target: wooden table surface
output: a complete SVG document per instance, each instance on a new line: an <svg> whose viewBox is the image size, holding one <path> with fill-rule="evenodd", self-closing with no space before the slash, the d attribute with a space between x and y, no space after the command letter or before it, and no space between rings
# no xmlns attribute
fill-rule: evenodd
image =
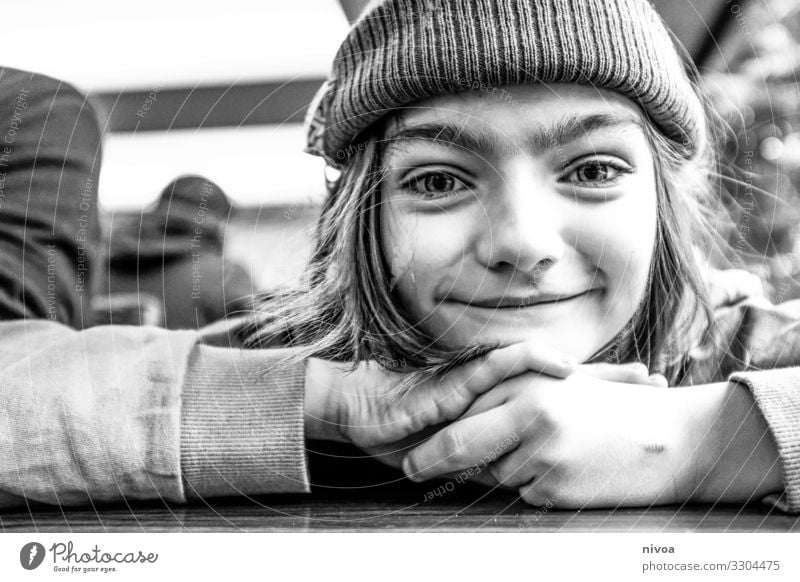
<svg viewBox="0 0 800 582"><path fill-rule="evenodd" d="M740 506L696 506L568 511L553 509L545 512L527 505L512 493L498 492L488 494L484 491L476 496L458 494L428 502L418 498L374 499L369 496L274 496L169 506L162 503L145 503L99 507L95 509L64 510L49 508L0 513L0 532L135 532L233 531L262 532L357 531L457 531L461 532L494 531L521 532L669 532L705 531L712 532L778 532L800 531L800 517L787 516L760 505Z"/></svg>
<svg viewBox="0 0 800 582"><path fill-rule="evenodd" d="M421 532L435 531L586 532L676 532L697 531L720 532L775 532L800 531L800 516L790 516L758 503L748 505L678 506L567 511L556 506L547 510L528 505L512 491L492 489L468 482L449 484L443 480L412 484L402 474L379 463L354 447L339 443L308 441L306 447L312 479L311 494L228 498L179 505L160 502L142 502L75 509L64 509L42 506L12 512L0 511L0 532L150 532L217 531L303 532L314 531L398 531ZM437 488L441 495L431 495Z"/></svg>

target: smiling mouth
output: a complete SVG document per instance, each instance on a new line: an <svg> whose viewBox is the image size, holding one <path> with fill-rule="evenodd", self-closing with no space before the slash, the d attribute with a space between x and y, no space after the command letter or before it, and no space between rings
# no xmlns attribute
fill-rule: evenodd
<svg viewBox="0 0 800 582"><path fill-rule="evenodd" d="M560 304L568 302L585 297L599 289L590 289L579 293L568 295L553 295L540 298L503 298L494 300L479 302L473 302L453 301L469 307L502 311L511 310L517 310L535 307L542 307Z"/></svg>

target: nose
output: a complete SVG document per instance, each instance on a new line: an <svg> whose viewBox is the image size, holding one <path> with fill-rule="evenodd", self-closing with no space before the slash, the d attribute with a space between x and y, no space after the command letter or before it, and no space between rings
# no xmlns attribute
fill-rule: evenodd
<svg viewBox="0 0 800 582"><path fill-rule="evenodd" d="M562 196L533 171L530 164L520 163L502 174L497 182L497 188L489 200L486 216L488 224L481 237L480 254L487 267L497 270L505 268L527 272L533 277L541 270L561 260L566 247L562 232L567 209Z"/></svg>

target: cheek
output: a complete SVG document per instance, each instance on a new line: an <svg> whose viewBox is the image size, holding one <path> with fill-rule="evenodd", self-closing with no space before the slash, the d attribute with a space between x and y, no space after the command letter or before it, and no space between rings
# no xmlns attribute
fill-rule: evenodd
<svg viewBox="0 0 800 582"><path fill-rule="evenodd" d="M644 292L649 274L656 237L657 223L657 212L655 188L643 189L644 197L633 199L628 217L613 234L616 238L614 248L620 249L613 257L613 265L617 279L618 287L623 295L627 295L631 301L637 304Z"/></svg>
<svg viewBox="0 0 800 582"><path fill-rule="evenodd" d="M576 235L582 238L581 251L590 257L590 261L607 277L606 282L616 297L637 303L644 291L649 273L656 236L656 194L653 186L638 188L634 194L607 205L600 211L596 211L584 221L584 228Z"/></svg>
<svg viewBox="0 0 800 582"><path fill-rule="evenodd" d="M436 292L447 288L449 281L455 280L458 270L464 267L465 232L458 227L459 221L453 217L418 214L402 209L395 209L390 201L382 208L382 243L390 269L393 283L407 307L416 313L420 309L429 309L435 301Z"/></svg>

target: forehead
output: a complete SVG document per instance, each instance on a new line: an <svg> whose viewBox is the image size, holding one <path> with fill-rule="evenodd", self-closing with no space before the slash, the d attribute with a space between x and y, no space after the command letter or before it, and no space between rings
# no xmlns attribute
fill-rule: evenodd
<svg viewBox="0 0 800 582"><path fill-rule="evenodd" d="M412 142L454 143L473 150L526 148L538 152L604 131L620 134L637 132L641 135L646 121L640 108L625 96L605 89L575 84L541 84L492 88L436 97L402 109L387 124L384 134L389 151L402 148Z"/></svg>

